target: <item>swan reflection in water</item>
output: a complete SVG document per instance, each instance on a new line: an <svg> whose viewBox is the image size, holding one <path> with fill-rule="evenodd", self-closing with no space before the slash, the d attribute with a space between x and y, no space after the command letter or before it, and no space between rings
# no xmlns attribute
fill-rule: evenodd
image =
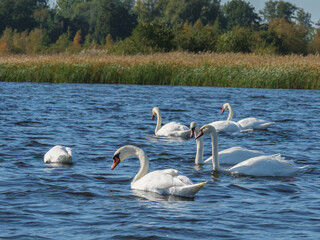
<svg viewBox="0 0 320 240"><path fill-rule="evenodd" d="M163 195L153 192L144 191L140 190L136 190L132 189L131 192L132 190L133 195L139 198L138 200L140 200L140 198L146 199L150 201L161 202L170 202L187 201L194 201L194 198L186 197L171 195Z"/></svg>
<svg viewBox="0 0 320 240"><path fill-rule="evenodd" d="M59 163L50 163L46 164L46 167L51 168L70 168L74 165L73 164Z"/></svg>
<svg viewBox="0 0 320 240"><path fill-rule="evenodd" d="M158 143L159 141L170 142L184 142L190 140L190 138L187 139L179 137L172 137L158 136L152 135L154 136L146 136L146 137L150 142L154 143Z"/></svg>

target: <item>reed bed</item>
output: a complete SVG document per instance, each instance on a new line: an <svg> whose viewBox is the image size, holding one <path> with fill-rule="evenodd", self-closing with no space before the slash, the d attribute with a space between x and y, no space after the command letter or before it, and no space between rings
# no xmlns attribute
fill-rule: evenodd
<svg viewBox="0 0 320 240"><path fill-rule="evenodd" d="M197 54L176 52L172 53L163 53L148 55L120 56L107 55L98 51L89 51L84 53L75 55L68 54L48 55L9 55L0 57L0 81L19 82L87 83L126 84L171 85L211 86L228 87L274 88L315 89L320 89L320 57L315 55L309 56L264 56L252 54L240 54L228 53L224 54L210 53Z"/></svg>

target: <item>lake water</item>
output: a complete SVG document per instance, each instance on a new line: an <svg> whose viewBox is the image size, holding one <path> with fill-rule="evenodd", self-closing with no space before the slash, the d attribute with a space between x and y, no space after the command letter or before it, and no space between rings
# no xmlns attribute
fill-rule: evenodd
<svg viewBox="0 0 320 240"><path fill-rule="evenodd" d="M59 84L20 83L0 83L0 239L197 239L320 239L320 92L307 90L285 90L166 86ZM227 118L227 114L221 115L221 107L224 102L230 102L234 109L234 121L251 116L277 122L269 130L232 134L219 134L219 150L234 146L241 146L270 153L280 153L288 159L292 159L297 166L311 165L293 177L287 178L261 178L232 176L226 173L212 174L211 163L195 168L194 161L196 147L194 139L186 141L171 141L154 137L155 121L151 121L153 106L159 106L164 123L175 121L188 125L194 120L200 125ZM210 181L193 199L165 196L144 192L135 192L130 189L130 182L138 171L139 163L137 159L131 158L120 164L114 171L110 170L113 153L121 146L128 144L139 146L146 152L150 161L150 171L175 167L195 182ZM72 147L75 157L73 166L56 167L43 163L43 156L52 147L59 144ZM211 149L210 138L205 136L205 157L209 156Z"/></svg>

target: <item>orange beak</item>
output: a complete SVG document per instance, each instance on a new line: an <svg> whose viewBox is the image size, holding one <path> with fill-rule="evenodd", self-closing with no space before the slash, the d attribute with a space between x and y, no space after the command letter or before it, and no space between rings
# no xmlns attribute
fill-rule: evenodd
<svg viewBox="0 0 320 240"><path fill-rule="evenodd" d="M156 115L152 115L152 120L154 120L155 116Z"/></svg>
<svg viewBox="0 0 320 240"><path fill-rule="evenodd" d="M203 133L201 129L195 139L197 139L203 135Z"/></svg>
<svg viewBox="0 0 320 240"><path fill-rule="evenodd" d="M190 134L190 138L193 138L194 136L194 129L191 129Z"/></svg>
<svg viewBox="0 0 320 240"><path fill-rule="evenodd" d="M118 156L114 156L113 159L113 163L111 167L111 170L115 170L114 169L120 162L120 160Z"/></svg>
<svg viewBox="0 0 320 240"><path fill-rule="evenodd" d="M221 114L223 114L225 110L223 107L222 110Z"/></svg>

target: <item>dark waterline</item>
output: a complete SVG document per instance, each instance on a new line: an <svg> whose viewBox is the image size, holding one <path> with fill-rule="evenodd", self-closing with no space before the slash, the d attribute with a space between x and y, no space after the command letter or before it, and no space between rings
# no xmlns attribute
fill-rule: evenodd
<svg viewBox="0 0 320 240"><path fill-rule="evenodd" d="M0 239L196 239L318 239L320 230L320 182L319 177L320 145L320 111L319 90L292 90L167 86L107 85L24 83L0 83ZM196 148L194 139L187 141L170 141L153 137L156 122L151 120L151 110L155 105L160 108L164 123L175 121L188 125L194 120L200 125L217 120L226 119L227 115L221 115L221 105L226 102L231 103L235 112L234 117L235 121L251 116L277 122L269 130L234 134L219 134L219 150L234 146L242 146L270 153L280 153L300 166L311 165L292 178L269 178L235 177L226 173L212 174L210 163L198 168L193 165ZM114 171L110 170L114 150L125 144L137 145L145 151L150 161L150 170L176 168L195 182L210 181L193 199L182 198L130 190L130 181L138 171L139 163L134 157L122 163ZM51 147L58 144L72 147L75 155L74 165L55 167L43 163L43 156ZM205 138L205 155L209 157L211 149L209 138Z"/></svg>

